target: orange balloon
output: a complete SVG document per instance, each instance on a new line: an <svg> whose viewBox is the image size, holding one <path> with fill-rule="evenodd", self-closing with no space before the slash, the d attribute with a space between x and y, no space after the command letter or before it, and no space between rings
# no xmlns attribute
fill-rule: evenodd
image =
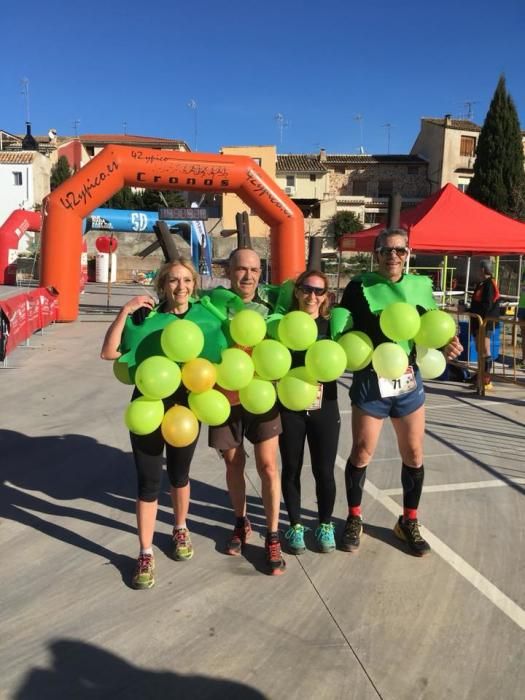
<svg viewBox="0 0 525 700"><path fill-rule="evenodd" d="M199 431L199 424L197 419L190 409L181 405L176 405L167 410L162 421L161 430L165 442L175 447L184 447L190 445L198 437Z"/></svg>
<svg viewBox="0 0 525 700"><path fill-rule="evenodd" d="M200 393L210 390L215 385L217 372L215 365L205 358L196 358L184 364L182 371L182 382L191 392Z"/></svg>

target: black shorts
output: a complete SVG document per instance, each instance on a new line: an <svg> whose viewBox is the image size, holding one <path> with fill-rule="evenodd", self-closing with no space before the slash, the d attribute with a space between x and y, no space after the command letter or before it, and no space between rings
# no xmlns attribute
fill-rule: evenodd
<svg viewBox="0 0 525 700"><path fill-rule="evenodd" d="M209 427L209 438L208 443L210 447L223 451L235 448L241 445L245 436L253 445L259 443L281 434L282 427L279 409L277 404L264 414L256 415L249 412L240 405L232 406L230 415L227 421L221 425Z"/></svg>

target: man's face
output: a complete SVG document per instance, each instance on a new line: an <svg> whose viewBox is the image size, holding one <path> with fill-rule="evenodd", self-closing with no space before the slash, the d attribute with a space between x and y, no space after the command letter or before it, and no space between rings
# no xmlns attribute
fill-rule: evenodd
<svg viewBox="0 0 525 700"><path fill-rule="evenodd" d="M232 290L238 294L244 301L250 301L254 298L261 274L260 259L258 255L253 250L243 249L236 252L231 260L229 273Z"/></svg>

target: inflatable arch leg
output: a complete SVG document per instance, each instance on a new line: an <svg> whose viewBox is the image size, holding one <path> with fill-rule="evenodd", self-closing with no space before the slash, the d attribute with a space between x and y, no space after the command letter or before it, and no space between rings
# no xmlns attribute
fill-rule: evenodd
<svg viewBox="0 0 525 700"><path fill-rule="evenodd" d="M234 192L270 226L270 239L272 266L272 281L279 282L296 275L305 268L304 223L301 211L251 158L243 156L208 154L149 149L138 149L122 146L108 146L83 168L53 191L44 201L43 216L41 263L41 285L55 287L59 293L58 321L74 321L78 316L82 220L125 185L146 188L219 192Z"/></svg>

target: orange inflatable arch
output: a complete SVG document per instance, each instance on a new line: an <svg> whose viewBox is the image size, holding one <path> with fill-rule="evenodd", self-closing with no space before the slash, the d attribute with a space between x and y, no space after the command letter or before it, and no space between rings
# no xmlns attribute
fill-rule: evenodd
<svg viewBox="0 0 525 700"><path fill-rule="evenodd" d="M80 284L80 264L82 240L82 220L126 185L153 189L223 192L234 192L271 228L270 247L272 270L272 281L278 283L303 271L305 266L304 220L300 210L253 160L246 156L224 155L145 149L122 146L107 146L85 166L51 193L44 201L43 212L41 254L41 286L53 286L59 293L58 321L74 321L78 315Z"/></svg>

